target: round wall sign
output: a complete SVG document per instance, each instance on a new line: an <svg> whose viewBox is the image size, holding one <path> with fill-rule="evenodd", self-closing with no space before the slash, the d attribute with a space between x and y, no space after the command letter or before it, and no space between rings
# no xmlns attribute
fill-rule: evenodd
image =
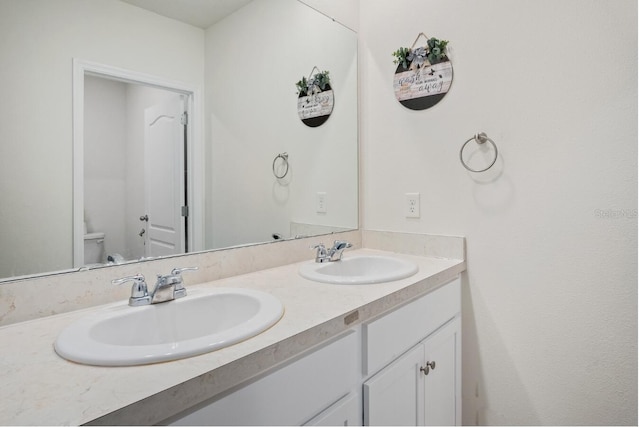
<svg viewBox="0 0 640 427"><path fill-rule="evenodd" d="M332 112L334 104L334 96L330 84L326 84L325 90L309 95L304 95L300 94L298 98L298 113L299 117L304 124L310 127L316 127L321 125L327 121Z"/></svg>
<svg viewBox="0 0 640 427"><path fill-rule="evenodd" d="M434 64L424 63L421 67L414 69L410 68L405 68L402 63L399 63L394 75L394 89L397 100L405 107L414 110L423 110L431 107L438 103L448 92L452 82L453 76L453 71L451 62L448 60Z"/></svg>

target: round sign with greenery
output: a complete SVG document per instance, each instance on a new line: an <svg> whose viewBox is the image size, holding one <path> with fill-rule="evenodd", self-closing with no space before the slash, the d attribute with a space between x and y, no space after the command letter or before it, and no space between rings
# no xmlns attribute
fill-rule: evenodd
<svg viewBox="0 0 640 427"><path fill-rule="evenodd" d="M299 117L304 124L310 127L316 127L321 125L327 121L332 112L334 104L334 97L330 82L329 71L323 71L311 76L308 80L305 76L295 84L298 91L298 113Z"/></svg>
<svg viewBox="0 0 640 427"><path fill-rule="evenodd" d="M426 46L414 48L401 47L392 54L395 58L394 62L397 66L394 76L394 90L397 100L405 107L414 110L423 110L431 107L438 103L446 94L449 90L453 79L453 70L447 54L447 47L448 41L429 38Z"/></svg>

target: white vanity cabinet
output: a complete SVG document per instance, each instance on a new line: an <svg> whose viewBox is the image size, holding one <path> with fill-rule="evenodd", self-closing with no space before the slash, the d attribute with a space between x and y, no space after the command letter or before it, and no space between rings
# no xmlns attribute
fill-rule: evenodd
<svg viewBox="0 0 640 427"><path fill-rule="evenodd" d="M427 294L351 329L234 389L164 421L174 425L364 425L460 425L460 278L456 279Z"/></svg>
<svg viewBox="0 0 640 427"><path fill-rule="evenodd" d="M364 345L367 350L365 354L365 372L371 375L363 384L364 425L457 425L461 423L461 386L460 283L458 279L449 284L370 323L363 326Z"/></svg>
<svg viewBox="0 0 640 427"><path fill-rule="evenodd" d="M172 425L302 425L327 409L325 416L329 416L332 405L357 388L360 381L359 371L360 339L358 331L354 329L302 355L232 391L188 410L166 421ZM334 416L340 417L340 407L336 405ZM322 418L318 417L316 421L317 425L323 424ZM361 425L361 415L355 422Z"/></svg>
<svg viewBox="0 0 640 427"><path fill-rule="evenodd" d="M364 409L364 425L457 425L461 424L460 401L460 318L458 316L431 336L414 347L363 384Z"/></svg>

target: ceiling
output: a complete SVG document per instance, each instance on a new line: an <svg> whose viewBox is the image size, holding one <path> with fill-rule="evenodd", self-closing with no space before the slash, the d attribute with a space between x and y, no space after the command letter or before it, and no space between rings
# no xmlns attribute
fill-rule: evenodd
<svg viewBox="0 0 640 427"><path fill-rule="evenodd" d="M156 13L160 15L181 21L191 25L205 29L249 3L253 0L120 0L122 1Z"/></svg>

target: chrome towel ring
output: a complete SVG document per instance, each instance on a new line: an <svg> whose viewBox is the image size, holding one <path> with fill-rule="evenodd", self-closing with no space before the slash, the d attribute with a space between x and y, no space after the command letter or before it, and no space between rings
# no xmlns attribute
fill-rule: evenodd
<svg viewBox="0 0 640 427"><path fill-rule="evenodd" d="M275 157L273 161L272 168L274 176L278 179L280 179L284 178L287 174L289 170L288 155L289 154L285 152L279 154ZM282 163L285 167L284 173L279 174L276 170L276 164L278 160L278 159L282 159Z"/></svg>
<svg viewBox="0 0 640 427"><path fill-rule="evenodd" d="M498 157L498 150L496 144L483 132L481 132L476 134L471 138L466 141L462 146L459 153L459 157L462 164L465 168L471 172L483 172L491 168L495 163ZM492 145L494 149L495 154L493 159L489 165L485 169L476 170L471 168L464 162L463 157L463 151L466 145L472 141L474 141L479 144L483 144L488 141Z"/></svg>

